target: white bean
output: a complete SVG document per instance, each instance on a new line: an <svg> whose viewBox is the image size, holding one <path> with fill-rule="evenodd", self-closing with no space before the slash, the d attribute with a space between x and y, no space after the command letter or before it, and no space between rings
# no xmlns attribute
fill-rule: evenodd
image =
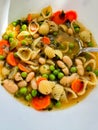
<svg viewBox="0 0 98 130"><path fill-rule="evenodd" d="M58 60L57 63L58 66L63 69L66 67L64 63L60 60Z"/></svg>
<svg viewBox="0 0 98 130"><path fill-rule="evenodd" d="M21 80L23 81L18 82L18 87L21 87L19 88L27 86L27 82L25 80Z"/></svg>
<svg viewBox="0 0 98 130"><path fill-rule="evenodd" d="M16 92L17 92L18 88L18 87L14 82L13 80L9 80L7 79L3 81L3 85L5 89L9 92L13 94Z"/></svg>
<svg viewBox="0 0 98 130"><path fill-rule="evenodd" d="M18 72L16 73L14 79L15 77L15 81L20 81L24 79L22 78L20 73Z"/></svg>
<svg viewBox="0 0 98 130"><path fill-rule="evenodd" d="M34 78L35 74L34 72L30 72L27 76L26 78L26 82L29 82Z"/></svg>
<svg viewBox="0 0 98 130"><path fill-rule="evenodd" d="M60 80L60 84L64 85L64 86L72 83L72 81L80 77L79 76L77 73L75 73L70 76L65 76Z"/></svg>
<svg viewBox="0 0 98 130"><path fill-rule="evenodd" d="M47 63L46 62L45 58L40 57L39 59L39 63L43 65L43 64Z"/></svg>
<svg viewBox="0 0 98 130"><path fill-rule="evenodd" d="M84 75L84 69L83 65L77 65L77 73L82 76Z"/></svg>
<svg viewBox="0 0 98 130"><path fill-rule="evenodd" d="M37 84L35 79L32 79L30 83L31 88L36 90L37 88Z"/></svg>
<svg viewBox="0 0 98 130"><path fill-rule="evenodd" d="M66 66L63 70L62 68L62 70L66 76L67 75L69 74L69 70Z"/></svg>
<svg viewBox="0 0 98 130"><path fill-rule="evenodd" d="M63 62L70 68L72 65L73 64L71 58L68 56L64 56L63 58Z"/></svg>
<svg viewBox="0 0 98 130"><path fill-rule="evenodd" d="M79 59L75 59L76 66L77 65L83 65L82 61Z"/></svg>

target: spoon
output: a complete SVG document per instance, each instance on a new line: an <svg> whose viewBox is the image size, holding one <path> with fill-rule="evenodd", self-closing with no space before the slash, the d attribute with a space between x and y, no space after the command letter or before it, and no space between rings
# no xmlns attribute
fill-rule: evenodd
<svg viewBox="0 0 98 130"><path fill-rule="evenodd" d="M82 41L77 38L74 39L78 42L79 46L79 53L78 51L77 56L84 52L98 52L98 48L96 47L91 47L83 48L82 45Z"/></svg>

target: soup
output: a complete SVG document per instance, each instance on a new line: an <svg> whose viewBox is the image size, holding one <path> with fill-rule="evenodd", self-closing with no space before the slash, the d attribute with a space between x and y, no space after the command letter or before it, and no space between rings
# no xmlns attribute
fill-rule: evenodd
<svg viewBox="0 0 98 130"><path fill-rule="evenodd" d="M80 40L83 47L96 47L97 45L93 37L91 32L82 24L77 20L77 15L75 11L67 11L69 12L59 11L53 13L51 6L49 6L42 9L40 13L36 14L29 14L24 18L14 21L8 25L5 33L4 33L0 42L0 73L1 83L4 88L17 99L26 105L30 106L37 110L55 110L64 109L78 103L88 95L96 85L98 73L98 65L97 61L98 55L97 53L82 53L78 56L79 49L79 45L76 39Z"/></svg>

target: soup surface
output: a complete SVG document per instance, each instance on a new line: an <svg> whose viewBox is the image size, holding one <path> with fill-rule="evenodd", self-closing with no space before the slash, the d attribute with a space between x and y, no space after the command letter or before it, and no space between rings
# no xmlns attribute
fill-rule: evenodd
<svg viewBox="0 0 98 130"><path fill-rule="evenodd" d="M75 11L70 11L66 12L62 11L57 11L53 14L51 6L49 6L42 9L40 13L34 14L33 13L29 14L24 18L14 21L8 25L5 33L4 33L0 42L0 77L2 86L11 94L17 99L23 103L27 105L32 107L37 110L41 110L64 109L75 104L76 104L86 97L96 85L98 73L98 63L96 59L98 58L98 53L82 53L78 56L79 48L78 40L80 40L82 47L96 47L97 45L93 37L91 32L82 24L77 20L77 15Z"/></svg>

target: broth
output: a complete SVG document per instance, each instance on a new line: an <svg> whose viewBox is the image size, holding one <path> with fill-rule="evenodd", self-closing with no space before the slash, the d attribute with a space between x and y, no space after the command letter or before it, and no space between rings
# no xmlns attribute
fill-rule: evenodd
<svg viewBox="0 0 98 130"><path fill-rule="evenodd" d="M35 20L35 14L33 20L33 13L31 19L32 20L28 19L29 15L25 18L20 20L15 21L8 25L8 27L2 37L0 49L1 49L0 72L0 77L2 86L14 97L19 101L24 104L28 106L33 107L38 110L59 110L63 109L68 108L79 103L89 95L96 85L97 78L98 74L98 61L96 60L98 57L98 53L83 53L77 57L76 55L79 50L79 46L75 39L77 38L81 40L83 44L83 47L98 47L91 33L85 26L78 22L76 18L72 20L68 19L63 22L61 18L59 22L54 20L56 20L54 14L51 13L51 6L42 9L41 15L37 15ZM50 11L50 15L46 13L44 15L42 10L46 10Z"/></svg>

